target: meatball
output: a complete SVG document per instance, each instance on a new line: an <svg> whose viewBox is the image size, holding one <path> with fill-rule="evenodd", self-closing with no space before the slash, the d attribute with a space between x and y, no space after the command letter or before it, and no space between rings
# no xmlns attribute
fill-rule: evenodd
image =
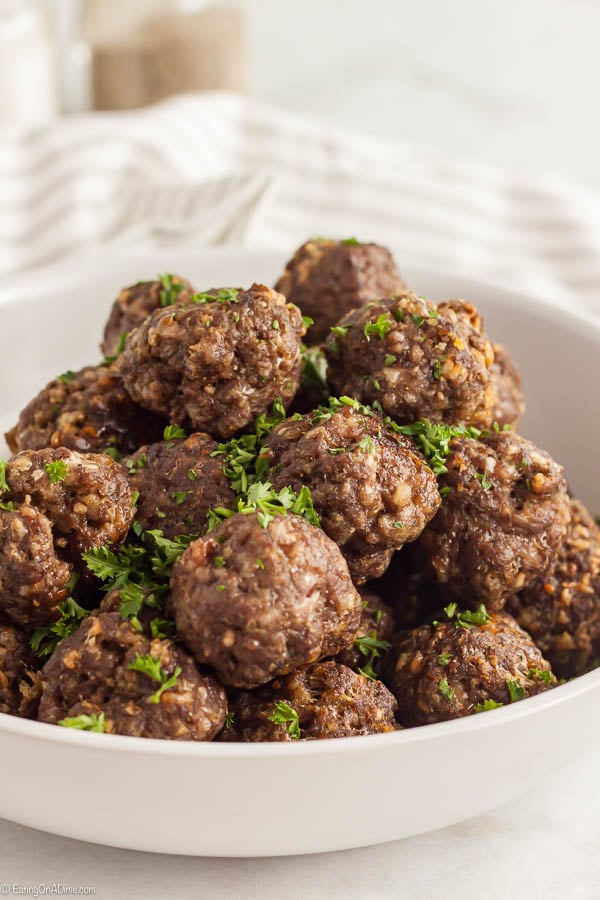
<svg viewBox="0 0 600 900"><path fill-rule="evenodd" d="M508 350L503 345L493 344L494 361L490 369L493 393L493 421L501 426L510 425L517 427L520 420L525 411L525 405L520 376L515 364Z"/></svg>
<svg viewBox="0 0 600 900"><path fill-rule="evenodd" d="M38 667L26 634L0 616L0 712L28 718L35 718L38 699L38 682L35 672Z"/></svg>
<svg viewBox="0 0 600 900"><path fill-rule="evenodd" d="M218 445L208 434L196 433L183 440L167 440L142 448L126 461L131 488L140 495L137 504L136 519L144 530L160 529L168 539L183 534L201 534L205 529L208 510L218 506L232 507L235 497L222 470L223 462L212 456Z"/></svg>
<svg viewBox="0 0 600 900"><path fill-rule="evenodd" d="M554 564L529 587L508 601L507 609L531 636L559 677L569 678L582 673L600 653L600 530L584 506L576 499L570 503L571 517L566 536Z"/></svg>
<svg viewBox="0 0 600 900"><path fill-rule="evenodd" d="M241 693L232 704L232 724L221 733L220 740L249 742L268 741L314 740L389 732L396 730L394 715L397 703L391 693L381 682L369 680L344 665L330 660L305 667L254 691Z"/></svg>
<svg viewBox="0 0 600 900"><path fill-rule="evenodd" d="M499 432L480 440L464 438L454 440L446 464L448 472L440 476L441 489L446 495L437 515L423 533L416 549L427 573L435 578L445 594L459 598L470 596L475 604L483 602L493 609L500 609L511 595L532 584L555 560L564 537L569 519L569 504L563 470L549 455L527 440L511 432Z"/></svg>
<svg viewBox="0 0 600 900"><path fill-rule="evenodd" d="M362 607L358 635L354 643L336 656L337 662L354 670L377 671L382 652L389 648L392 639L396 630L392 611L379 596L371 592L361 591Z"/></svg>
<svg viewBox="0 0 600 900"><path fill-rule="evenodd" d="M74 556L96 546L121 543L127 535L133 518L132 495L123 468L106 454L84 454L64 448L56 449L47 448L39 451L23 451L8 462L6 468L6 478L12 499L23 502L28 496L34 505L51 520L56 536L56 546Z"/></svg>
<svg viewBox="0 0 600 900"><path fill-rule="evenodd" d="M185 302L193 296L193 288L187 280L175 275L167 274L154 281L142 281L121 290L112 307L104 332L104 339L100 349L107 356L117 355L123 336L137 327L153 312L157 309L172 305L177 302Z"/></svg>
<svg viewBox="0 0 600 900"><path fill-rule="evenodd" d="M135 405L125 390L113 367L89 366L76 373L67 372L51 382L28 405L21 414L17 425L5 436L12 453L28 449L37 450L49 447L67 447L84 453L110 450L122 453L133 453L140 445L160 439L165 424L159 418Z"/></svg>
<svg viewBox="0 0 600 900"><path fill-rule="evenodd" d="M378 300L345 315L325 346L328 363L328 379L335 394L352 396L366 403L380 403L383 411L398 422L407 423L422 419L438 422L486 427L492 423L493 395L490 370L493 360L493 350L482 329L482 321L474 307L463 301L452 301L436 306L410 291L391 299Z"/></svg>
<svg viewBox="0 0 600 900"><path fill-rule="evenodd" d="M227 709L225 693L213 678L198 671L191 656L168 639L149 640L137 631L115 611L89 616L74 634L62 641L42 671L43 687L38 716L40 721L56 724L64 720L81 716L104 716L104 732L150 738L202 741L211 740L223 727Z"/></svg>
<svg viewBox="0 0 600 900"><path fill-rule="evenodd" d="M277 515L263 527L257 514L238 514L228 519L212 533L193 542L175 565L171 581L171 601L179 637L190 649L199 663L212 665L223 683L234 687L252 688L306 664L337 653L353 642L360 622L361 600L351 581L346 564L337 547L321 530L295 514Z"/></svg>
<svg viewBox="0 0 600 900"><path fill-rule="evenodd" d="M0 611L17 625L38 626L53 620L58 617L58 608L67 595L73 567L57 557L53 540L52 525L46 516L25 501L11 509L0 511Z"/></svg>
<svg viewBox="0 0 600 900"><path fill-rule="evenodd" d="M354 581L359 584L379 575L387 568L392 551L417 538L440 506L440 497L435 476L411 441L391 431L379 415L368 415L368 411L343 406L338 409L318 411L300 418L288 419L274 429L265 442L264 452L272 469L270 478L276 490L290 485L297 493L303 485L308 486L323 529L342 549Z"/></svg>
<svg viewBox="0 0 600 900"><path fill-rule="evenodd" d="M471 626L459 624L460 618L425 626L401 633L391 655L389 685L398 702L398 720L405 727L424 725L461 717L545 691L556 683L549 665L531 639L508 614L501 612L491 615L483 624Z"/></svg>
<svg viewBox="0 0 600 900"><path fill-rule="evenodd" d="M286 303L285 297L262 285L255 284L247 291L229 289L214 293L195 295L194 302L155 311L142 325L131 333L117 363L127 389L136 402L178 424L189 422L193 428L225 439L246 427L258 416L268 411L277 397L287 406L298 389L302 364L301 352L302 320L298 307Z"/></svg>
<svg viewBox="0 0 600 900"><path fill-rule="evenodd" d="M371 243L360 243L353 239L342 241L315 239L303 244L288 263L276 286L276 290L282 293L315 321L308 331L309 341L316 343L326 338L331 328L348 312L377 297L392 296L404 289L405 285L397 270L391 252L384 247Z"/></svg>

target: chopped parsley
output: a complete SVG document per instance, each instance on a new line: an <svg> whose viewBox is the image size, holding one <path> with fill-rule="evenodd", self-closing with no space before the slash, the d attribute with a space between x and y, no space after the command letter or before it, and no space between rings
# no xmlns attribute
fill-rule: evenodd
<svg viewBox="0 0 600 900"><path fill-rule="evenodd" d="M516 702L522 700L525 696L525 689L521 686L519 682L515 680L507 680L506 683L509 693L511 702Z"/></svg>
<svg viewBox="0 0 600 900"><path fill-rule="evenodd" d="M274 330L278 330L280 329L280 325L278 320L276 319L275 318L272 322L272 329Z"/></svg>
<svg viewBox="0 0 600 900"><path fill-rule="evenodd" d="M73 382L76 378L76 374L71 370L67 370L67 371L58 376L58 380L66 384Z"/></svg>
<svg viewBox="0 0 600 900"><path fill-rule="evenodd" d="M173 638L175 634L175 622L172 620L160 617L156 617L149 621L152 639L160 639Z"/></svg>
<svg viewBox="0 0 600 900"><path fill-rule="evenodd" d="M145 675L161 685L157 691L149 698L149 702L156 704L160 702L160 698L164 692L174 687L182 671L181 667L177 666L171 676L161 668L160 660L155 659L151 654L142 655L138 653L128 667L131 670Z"/></svg>
<svg viewBox="0 0 600 900"><path fill-rule="evenodd" d="M0 493L5 492L10 492L10 489L6 479L6 461L2 460L0 463Z"/></svg>
<svg viewBox="0 0 600 900"><path fill-rule="evenodd" d="M187 438L187 434L185 430L180 426L174 425L169 425L165 427L163 434L163 441L185 440Z"/></svg>
<svg viewBox="0 0 600 900"><path fill-rule="evenodd" d="M403 426L396 426L397 430L402 434L414 437L427 459L434 474L439 475L447 472L446 461L451 451L451 443L454 438L463 437L478 439L482 434L480 430L472 426L458 425L454 426L441 423L434 424L425 419Z"/></svg>
<svg viewBox="0 0 600 900"><path fill-rule="evenodd" d="M393 527L397 529L401 529L404 528L404 523L398 520L397 520L393 522Z"/></svg>
<svg viewBox="0 0 600 900"><path fill-rule="evenodd" d="M189 481L195 482L197 479L197 473L195 469L191 467L188 471L187 476Z"/></svg>
<svg viewBox="0 0 600 900"><path fill-rule="evenodd" d="M361 246L362 242L355 237L350 237L341 241L342 245L347 246Z"/></svg>
<svg viewBox="0 0 600 900"><path fill-rule="evenodd" d="M479 713L502 707L504 703L494 701L493 699L488 698L482 703L478 703L475 707L475 713Z"/></svg>
<svg viewBox="0 0 600 900"><path fill-rule="evenodd" d="M133 475L136 471L147 466L147 457L146 453L142 453L137 459L127 459L126 464L129 474Z"/></svg>
<svg viewBox="0 0 600 900"><path fill-rule="evenodd" d="M287 732L291 739L296 740L300 739L301 732L298 713L288 704L284 701L279 701L275 703L273 713L269 716L269 720L276 724L287 724Z"/></svg>
<svg viewBox="0 0 600 900"><path fill-rule="evenodd" d="M490 621L491 617L488 613L484 604L480 604L476 611L467 610L458 611L457 602L453 602L444 607L444 612L448 620L453 621L456 627L470 628L487 624ZM435 626L442 624L439 620L432 623Z"/></svg>
<svg viewBox="0 0 600 900"><path fill-rule="evenodd" d="M476 477L481 483L483 490L487 491L492 487L492 483L487 477L485 473L476 473Z"/></svg>
<svg viewBox="0 0 600 900"><path fill-rule="evenodd" d="M438 685L439 692L446 701L450 701L454 698L455 694L455 689L450 687L448 681L445 679L441 679Z"/></svg>
<svg viewBox="0 0 600 900"><path fill-rule="evenodd" d="M419 314L411 313L410 316L412 322L418 328L422 326L426 320L423 316Z"/></svg>
<svg viewBox="0 0 600 900"><path fill-rule="evenodd" d="M186 500L189 495L193 493L192 489L185 491L179 491L173 492L172 497L177 505L182 505Z"/></svg>
<svg viewBox="0 0 600 900"><path fill-rule="evenodd" d="M45 464L44 468L51 484L53 485L63 481L67 477L68 469L66 462L59 459Z"/></svg>
<svg viewBox="0 0 600 900"><path fill-rule="evenodd" d="M105 729L105 718L104 713L94 714L88 715L83 714L75 717L68 717L58 721L59 726L80 730L93 732L104 733Z"/></svg>
<svg viewBox="0 0 600 900"><path fill-rule="evenodd" d="M357 637L354 642L354 645L361 655L366 657L365 664L357 670L358 672L370 680L376 680L377 677L373 667L374 661L381 657L381 651L386 651L390 649L391 645L388 641L378 639L376 630L372 630L369 634Z"/></svg>
<svg viewBox="0 0 600 900"><path fill-rule="evenodd" d="M358 445L361 450L369 455L374 455L375 451L375 446L372 439L370 435L365 435L360 441Z"/></svg>
<svg viewBox="0 0 600 900"><path fill-rule="evenodd" d="M528 677L535 680L540 680L549 685L553 683L553 677L551 671L547 670L540 669L536 667L531 667L528 671Z"/></svg>
<svg viewBox="0 0 600 900"><path fill-rule="evenodd" d="M381 313L378 317L376 321L367 323L364 327L364 334L369 342L372 334L382 340L392 327L392 323L387 313Z"/></svg>
<svg viewBox="0 0 600 900"><path fill-rule="evenodd" d="M220 556L218 556L214 558L213 562L216 568L221 568L225 567L225 561L224 557Z"/></svg>
<svg viewBox="0 0 600 900"><path fill-rule="evenodd" d="M235 712L230 710L226 714L225 718L224 729L230 729L233 725L235 717Z"/></svg>
<svg viewBox="0 0 600 900"><path fill-rule="evenodd" d="M307 315L303 315L302 318L303 325L305 329L307 329L314 324L314 319L311 317Z"/></svg>
<svg viewBox="0 0 600 900"><path fill-rule="evenodd" d="M395 355L391 354L387 354L384 359L384 366L387 367L392 365L396 362L397 358Z"/></svg>
<svg viewBox="0 0 600 900"><path fill-rule="evenodd" d="M134 530L141 543L129 543L113 550L106 546L91 549L83 553L82 557L89 569L102 581L104 592L119 591L121 603L120 609L122 617L128 619L137 630L142 631L138 616L143 607L157 609L169 590L169 582L173 565L197 535L181 535L172 540L165 538L161 529L143 532L134 522Z"/></svg>
<svg viewBox="0 0 600 900"><path fill-rule="evenodd" d="M256 559L256 565L258 569L264 570L265 568L265 564L263 560L261 559Z"/></svg>
<svg viewBox="0 0 600 900"><path fill-rule="evenodd" d="M58 608L60 615L57 621L50 625L40 627L35 630L30 640L30 646L38 657L46 657L52 654L60 642L78 630L82 621L89 615L89 611L82 607L71 595ZM79 579L79 575L74 575L71 579L68 586L69 594L73 591Z"/></svg>
<svg viewBox="0 0 600 900"><path fill-rule="evenodd" d="M433 375L434 379L439 381L441 377L442 366L440 360L436 360L436 361L433 367Z"/></svg>
<svg viewBox="0 0 600 900"><path fill-rule="evenodd" d="M289 487L285 487L278 491L274 490L270 482L262 482L258 481L252 483L246 492L239 495L237 501L232 509L221 507L215 508L209 511L208 516L209 525L208 532L214 530L221 522L237 513L248 514L257 513L257 519L262 528L266 528L271 521L278 515L291 513L303 516L308 522L314 525L320 525L319 517L314 509L311 492L308 487L303 486L298 494Z"/></svg>
<svg viewBox="0 0 600 900"><path fill-rule="evenodd" d="M330 328L331 332L339 336L344 337L347 333L351 327L350 325L341 326L343 325L338 325Z"/></svg>
<svg viewBox="0 0 600 900"><path fill-rule="evenodd" d="M437 661L440 666L445 667L449 665L449 663L453 658L453 653L443 653L438 655Z"/></svg>
<svg viewBox="0 0 600 900"><path fill-rule="evenodd" d="M109 355L105 356L100 366L105 367L109 366L114 362L115 362L125 349L126 341L128 336L128 332L123 332L120 336L118 344L114 355Z"/></svg>
<svg viewBox="0 0 600 900"><path fill-rule="evenodd" d="M221 303L221 304L230 302L237 303L240 289L227 288L225 289L221 289L213 293L209 292L196 293L191 297L192 302L200 304Z"/></svg>
<svg viewBox="0 0 600 900"><path fill-rule="evenodd" d="M161 285L160 298L160 303L161 307L168 307L173 305L177 302L179 295L186 287L177 277L167 273L163 275L159 275L158 279Z"/></svg>

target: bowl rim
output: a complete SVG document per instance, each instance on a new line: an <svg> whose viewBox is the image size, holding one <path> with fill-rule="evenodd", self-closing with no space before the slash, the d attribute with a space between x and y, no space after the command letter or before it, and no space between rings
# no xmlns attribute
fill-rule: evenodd
<svg viewBox="0 0 600 900"><path fill-rule="evenodd" d="M483 730L498 729L527 717L543 715L554 707L571 701L600 687L600 668L574 678L570 681L537 695L499 708L453 720L403 729L389 733L354 736L328 740L304 740L285 742L209 742L179 741L89 732L21 718L0 712L0 740L3 734L55 744L64 744L76 748L130 754L207 758L261 759L286 756L321 756L333 753L348 753L389 749L393 747L400 749L403 745L444 740Z"/></svg>
<svg viewBox="0 0 600 900"><path fill-rule="evenodd" d="M332 740L233 743L181 741L86 732L0 713L0 740L4 734L15 737L97 751L178 757L259 759L310 756L384 750L402 745L449 739L484 729L497 729L528 716L542 715L551 709L590 692L600 685L600 667L543 693L503 707L453 720L403 729L390 733L353 736ZM441 267L417 264L402 267L418 282L419 276L468 285L466 293L491 292L514 307L522 304L524 299L535 307L538 314L548 318L568 312L571 327L595 331L600 341L600 317L587 309L567 308L558 296L542 296L534 291L515 289L484 279L474 278L460 269L451 273ZM71 279L61 287L66 292L76 291L94 276L94 269L106 272L106 261L92 256L77 264L39 268L35 274L44 285L43 290L19 289L19 275L14 286L0 290L0 316L3 308L25 302L33 304L46 301L60 286L45 283L44 272L55 275L71 272ZM285 249L229 247L203 248L193 255L197 263L206 258L225 260L232 257L269 262L286 258ZM149 258L158 254L142 251L129 255L113 254L114 266L134 264L147 269ZM170 261L189 261L192 255L188 249L168 253Z"/></svg>

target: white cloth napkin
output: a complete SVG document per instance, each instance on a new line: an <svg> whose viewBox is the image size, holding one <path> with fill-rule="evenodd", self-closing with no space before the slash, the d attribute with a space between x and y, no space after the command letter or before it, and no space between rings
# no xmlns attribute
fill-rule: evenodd
<svg viewBox="0 0 600 900"><path fill-rule="evenodd" d="M600 311L600 206L596 197L567 185L524 183L496 169L448 159L405 142L385 142L331 128L234 95L201 94L176 97L150 109L124 113L83 115L33 130L0 132L0 271L5 289L19 286L17 273L76 255L105 252L109 248L145 250L167 245L185 248L218 243L290 250L311 235L351 236L388 243L395 251L401 268L403 261L440 268L588 305Z"/></svg>

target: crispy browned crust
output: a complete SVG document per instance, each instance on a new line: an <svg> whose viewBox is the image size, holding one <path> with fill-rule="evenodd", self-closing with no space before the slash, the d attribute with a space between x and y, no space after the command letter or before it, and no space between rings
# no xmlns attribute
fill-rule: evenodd
<svg viewBox="0 0 600 900"><path fill-rule="evenodd" d="M348 312L378 297L392 296L405 289L405 285L396 268L392 255L386 248L373 243L359 244L346 244L342 241L326 240L311 240L302 245L287 264L275 288L315 321L308 331L308 340L312 343L318 343L327 337L331 328Z"/></svg>
<svg viewBox="0 0 600 900"><path fill-rule="evenodd" d="M227 709L225 693L213 677L199 672L189 654L169 640L150 640L138 632L115 611L88 616L76 632L61 643L42 671L43 689L38 716L40 721L56 724L64 719L82 715L105 714L105 732L142 737L200 741L211 740L223 726ZM129 665L138 654L143 656L149 654L160 661L162 670L171 677L178 666L182 671L174 686L162 693L158 704L150 700L160 685L149 676L129 669Z"/></svg>
<svg viewBox="0 0 600 900"><path fill-rule="evenodd" d="M310 414L298 419L290 419L277 426L266 441L265 448L272 470L270 478L277 490L290 485L298 492L304 484L311 490L314 505L324 530L342 549L355 584L360 584L381 574L387 567L392 551L417 538L438 509L440 498L435 477L411 441L394 434L379 415L372 418L350 408L346 407L331 414Z"/></svg>
<svg viewBox="0 0 600 900"><path fill-rule="evenodd" d="M600 531L585 507L578 500L570 500L571 518L567 533L556 560L549 570L528 588L509 600L507 608L534 640L559 677L569 678L581 673L600 655Z"/></svg>
<svg viewBox="0 0 600 900"><path fill-rule="evenodd" d="M298 388L302 364L301 339L304 332L300 311L281 295L263 285L254 284L248 291L240 291L234 301L180 304L156 311L131 333L117 364L130 395L142 406L179 424L190 422L193 429L226 438L250 425L257 416L267 412L277 397L288 406Z"/></svg>
<svg viewBox="0 0 600 900"><path fill-rule="evenodd" d="M205 530L208 510L217 507L232 507L235 497L222 470L222 459L211 455L217 448L217 444L208 434L196 433L183 440L162 441L142 448L129 458L129 480L131 488L140 495L137 505L136 518L144 530L159 529L169 538L184 534L201 534Z"/></svg>
<svg viewBox="0 0 600 900"><path fill-rule="evenodd" d="M101 347L103 353L107 356L112 356L116 354L123 334L127 334L142 323L152 312L162 307L162 297L164 293L164 286L160 280L154 281L144 281L122 289L114 302L105 327L103 341ZM183 289L177 295L177 302L186 302L193 294L193 288L189 281L178 276L174 275L172 281L174 285L182 285Z"/></svg>
<svg viewBox="0 0 600 900"><path fill-rule="evenodd" d="M476 712L476 706L488 700L503 704L511 703L508 681L523 689L525 697L537 694L556 684L554 676L547 684L539 672L550 672L550 666L531 639L508 614L501 612L493 615L487 624L470 628L459 627L452 621L423 626L400 634L386 664L388 683L398 702L398 720L406 727L421 725L467 716Z"/></svg>
<svg viewBox="0 0 600 900"><path fill-rule="evenodd" d="M499 609L512 594L530 585L555 559L565 535L569 519L569 505L563 468L531 442L512 432L494 433L482 440L456 439L446 463L448 471L439 478L442 489L449 489L437 515L423 533L416 548L425 571L436 579L443 591L461 601L466 596L475 604L484 602L492 609Z"/></svg>
<svg viewBox="0 0 600 900"><path fill-rule="evenodd" d="M492 423L493 395L490 372L493 361L493 350L483 331L482 320L473 306L463 301L450 301L437 306L409 291L390 299L377 300L349 313L339 322L346 334L332 333L325 346L328 362L328 379L335 394L351 396L369 404L380 403L384 412L398 422L408 423L421 419L452 424L460 423L486 427Z"/></svg>
<svg viewBox="0 0 600 900"><path fill-rule="evenodd" d="M263 529L256 515L237 514L227 520L211 534L192 543L174 567L171 600L179 636L192 652L199 663L212 666L223 683L235 687L252 688L303 665L337 653L353 641L360 622L361 599L351 581L346 564L338 548L321 530L295 515L278 515Z"/></svg>
<svg viewBox="0 0 600 900"><path fill-rule="evenodd" d="M396 729L394 714L396 703L394 697L380 681L371 681L336 662L330 661L305 667L252 692L241 692L232 704L233 724L221 733L220 740L249 742L266 741L293 741L287 724L270 721L277 703L284 702L298 714L300 739L313 740L390 732Z"/></svg>

